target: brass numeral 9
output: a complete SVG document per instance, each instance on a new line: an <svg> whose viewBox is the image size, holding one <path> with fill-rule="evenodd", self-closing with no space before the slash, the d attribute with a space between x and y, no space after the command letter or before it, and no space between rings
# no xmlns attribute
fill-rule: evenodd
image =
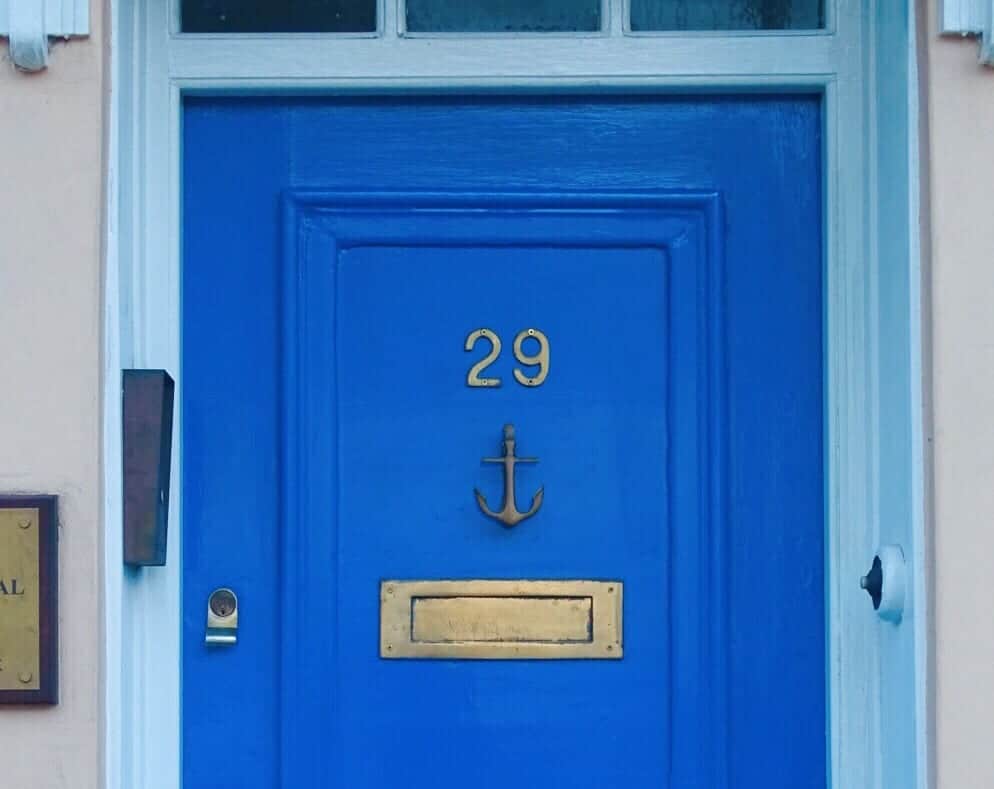
<svg viewBox="0 0 994 789"><path fill-rule="evenodd" d="M544 333L537 329L531 328L519 332L514 341L514 357L524 366L539 366L538 372L533 375L527 375L516 367L513 372L516 379L522 385L532 387L541 385L545 380L549 371L550 351L548 339ZM536 340L539 345L538 353L531 355L524 353L523 344L529 338Z"/></svg>
<svg viewBox="0 0 994 789"><path fill-rule="evenodd" d="M550 367L550 345L547 336L541 331L535 328L528 328L518 333L513 343L514 357L525 367L539 367L535 374L528 374L517 368L513 370L514 377L522 385L528 387L539 387L547 378ZM464 346L465 351L471 351L479 339L490 340L491 350L486 356L470 368L466 380L468 386L493 388L501 386L501 378L480 377L484 370L496 361L500 354L502 346L499 336L490 329L482 328L472 332L467 336ZM524 344L529 338L538 342L538 351L534 354L525 353Z"/></svg>

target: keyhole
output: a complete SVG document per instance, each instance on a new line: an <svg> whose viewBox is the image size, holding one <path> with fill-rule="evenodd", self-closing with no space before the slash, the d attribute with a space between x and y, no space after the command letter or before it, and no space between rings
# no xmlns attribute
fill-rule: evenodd
<svg viewBox="0 0 994 789"><path fill-rule="evenodd" d="M219 617L226 617L232 614L236 607L236 601L232 592L226 589L216 590L211 596L209 604L212 612Z"/></svg>

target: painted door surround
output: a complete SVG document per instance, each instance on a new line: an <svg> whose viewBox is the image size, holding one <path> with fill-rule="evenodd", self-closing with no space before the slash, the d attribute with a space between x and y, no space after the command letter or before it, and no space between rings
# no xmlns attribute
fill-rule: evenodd
<svg viewBox="0 0 994 789"><path fill-rule="evenodd" d="M927 785L927 660L922 467L917 223L916 96L914 21L905 4L876 4L868 10L855 0L841 0L832 6L827 31L816 34L724 36L700 35L624 36L619 4L610 3L611 29L596 47L570 39L401 40L391 34L398 10L392 1L383 5L384 30L379 38L287 37L197 37L172 34L172 5L139 2L118 4L114 128L107 291L106 504L109 535L119 528L115 380L120 366L159 366L179 370L179 125L181 97L189 92L246 91L402 92L451 90L577 92L643 92L816 89L825 97L826 490L830 775L833 786L909 787ZM183 523L173 521L170 565L163 572L122 575L115 539L106 539L107 685L105 736L109 786L176 786L179 779L179 550ZM857 583L879 543L903 543L911 566L908 610L899 626L875 619ZM179 491L170 510L179 512Z"/></svg>

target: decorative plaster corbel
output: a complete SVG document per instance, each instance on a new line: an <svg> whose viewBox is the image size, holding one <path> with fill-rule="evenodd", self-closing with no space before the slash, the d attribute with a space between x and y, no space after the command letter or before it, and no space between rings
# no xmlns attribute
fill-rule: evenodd
<svg viewBox="0 0 994 789"><path fill-rule="evenodd" d="M962 35L976 35L980 37L980 62L986 65L994 67L994 0L943 0L940 20L941 32L947 34L956 33Z"/></svg>
<svg viewBox="0 0 994 789"><path fill-rule="evenodd" d="M48 63L48 38L45 31L44 6L42 0L9 0L9 51L14 65L20 70L34 72L46 68Z"/></svg>
<svg viewBox="0 0 994 789"><path fill-rule="evenodd" d="M18 69L25 71L39 71L47 67L49 50L48 41L50 36L70 37L87 35L89 31L89 0L0 0L0 36L8 35L11 60Z"/></svg>

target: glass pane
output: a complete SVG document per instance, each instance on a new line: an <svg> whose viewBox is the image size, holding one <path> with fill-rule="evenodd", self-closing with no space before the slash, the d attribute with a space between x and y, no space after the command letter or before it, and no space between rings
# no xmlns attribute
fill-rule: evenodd
<svg viewBox="0 0 994 789"><path fill-rule="evenodd" d="M598 31L601 27L601 0L406 0L406 28L412 32L479 32L494 33L517 32L581 32Z"/></svg>
<svg viewBox="0 0 994 789"><path fill-rule="evenodd" d="M368 32L376 29L376 0L182 0L182 31L192 33L247 33Z"/></svg>
<svg viewBox="0 0 994 789"><path fill-rule="evenodd" d="M630 26L633 31L701 31L742 30L795 30L818 29L824 27L824 0L631 0L631 13Z"/></svg>

